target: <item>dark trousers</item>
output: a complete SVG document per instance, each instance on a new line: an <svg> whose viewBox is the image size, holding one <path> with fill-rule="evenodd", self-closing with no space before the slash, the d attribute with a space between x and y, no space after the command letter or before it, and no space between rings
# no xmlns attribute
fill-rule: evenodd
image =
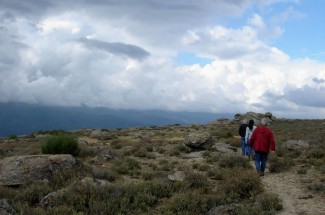
<svg viewBox="0 0 325 215"><path fill-rule="evenodd" d="M259 171L264 172L266 167L266 163L268 155L269 154L265 152L261 152L257 151L255 153L255 162L256 170Z"/></svg>

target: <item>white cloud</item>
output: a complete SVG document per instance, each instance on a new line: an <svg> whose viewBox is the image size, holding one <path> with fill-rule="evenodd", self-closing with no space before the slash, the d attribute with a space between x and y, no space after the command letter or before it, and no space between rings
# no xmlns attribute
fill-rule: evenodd
<svg viewBox="0 0 325 215"><path fill-rule="evenodd" d="M7 0L0 12L0 16L7 18L0 22L0 73L1 77L0 84L0 101L20 101L55 105L72 105L105 106L115 108L158 109L225 112L270 111L282 116L303 116L304 111L312 111L307 117L315 117L324 112L323 95L325 87L325 64L308 59L293 59L278 48L268 44L268 40L281 36L283 29L278 25L267 23L261 14L253 13L244 26L229 28L217 21L225 16L240 16L250 5L250 1L179 1L140 1L136 4L132 1L121 0L108 3L101 0L90 3L85 1L58 3L44 1L43 5L36 6L34 1L26 1L20 6L13 0L11 4ZM172 59L179 52L187 52L211 59L211 63L204 66L194 63L186 66L178 65ZM73 5L74 10L67 11Z"/></svg>

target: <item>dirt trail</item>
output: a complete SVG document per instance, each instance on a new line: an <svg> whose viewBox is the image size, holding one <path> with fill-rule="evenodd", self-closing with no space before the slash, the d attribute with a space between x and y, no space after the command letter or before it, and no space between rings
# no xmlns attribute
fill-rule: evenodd
<svg viewBox="0 0 325 215"><path fill-rule="evenodd" d="M283 203L283 209L277 214L282 215L325 215L325 198L307 189L308 182L312 181L312 176L305 174L297 174L294 169L284 173L269 173L268 169L266 169L265 176L261 177L261 178L267 193L268 192L276 193L282 199ZM250 163L255 169L255 165L254 161L250 161Z"/></svg>

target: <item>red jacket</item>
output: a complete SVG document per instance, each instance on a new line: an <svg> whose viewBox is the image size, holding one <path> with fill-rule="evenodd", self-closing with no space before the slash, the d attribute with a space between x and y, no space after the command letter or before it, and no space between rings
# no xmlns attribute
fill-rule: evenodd
<svg viewBox="0 0 325 215"><path fill-rule="evenodd" d="M255 151L266 152L267 152L268 154L270 146L272 151L275 151L275 143L273 133L270 129L265 126L258 126L253 133L250 139L249 143L249 147L252 147L253 144L254 148Z"/></svg>

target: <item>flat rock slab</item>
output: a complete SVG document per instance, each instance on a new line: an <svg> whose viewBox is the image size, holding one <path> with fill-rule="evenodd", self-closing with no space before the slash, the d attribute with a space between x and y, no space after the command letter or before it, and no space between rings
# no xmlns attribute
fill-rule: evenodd
<svg viewBox="0 0 325 215"><path fill-rule="evenodd" d="M52 180L53 173L69 169L75 168L81 165L81 162L70 154L61 154L59 155L35 155L19 156L7 157L0 161L0 185L18 185L23 184L26 179L32 179L40 181L48 181Z"/></svg>

